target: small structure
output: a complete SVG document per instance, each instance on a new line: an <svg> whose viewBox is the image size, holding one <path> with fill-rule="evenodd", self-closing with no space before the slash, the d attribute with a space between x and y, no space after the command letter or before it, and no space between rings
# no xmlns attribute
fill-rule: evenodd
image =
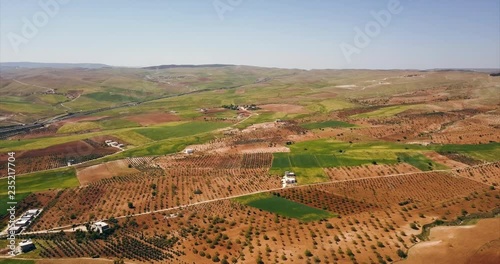
<svg viewBox="0 0 500 264"><path fill-rule="evenodd" d="M35 215L33 214L25 213L23 217L22 215L22 218L27 218L31 219L35 217Z"/></svg>
<svg viewBox="0 0 500 264"><path fill-rule="evenodd" d="M193 154L194 152L194 150L190 148L186 148L188 149L185 149L184 153L185 151L185 154Z"/></svg>
<svg viewBox="0 0 500 264"><path fill-rule="evenodd" d="M28 223L30 219L21 218L21 220L18 220L15 224L16 226L23 227L27 225L28 225Z"/></svg>
<svg viewBox="0 0 500 264"><path fill-rule="evenodd" d="M14 226L8 229L10 235L11 234L18 234L22 231L22 227L20 226Z"/></svg>
<svg viewBox="0 0 500 264"><path fill-rule="evenodd" d="M31 240L32 239L27 239L29 240L24 240L20 242L19 243L20 250L24 253L28 252L32 250L36 249L36 248L34 244Z"/></svg>
<svg viewBox="0 0 500 264"><path fill-rule="evenodd" d="M294 172L285 171L284 175L282 179L283 188L284 188L288 185L286 184L295 184L297 183L296 176Z"/></svg>
<svg viewBox="0 0 500 264"><path fill-rule="evenodd" d="M92 224L91 229L92 231L102 233L109 229L109 225L106 223L102 221L98 221L100 222L94 222L96 223Z"/></svg>
<svg viewBox="0 0 500 264"><path fill-rule="evenodd" d="M31 214L35 215L39 213L40 209L31 209L27 211L26 214Z"/></svg>

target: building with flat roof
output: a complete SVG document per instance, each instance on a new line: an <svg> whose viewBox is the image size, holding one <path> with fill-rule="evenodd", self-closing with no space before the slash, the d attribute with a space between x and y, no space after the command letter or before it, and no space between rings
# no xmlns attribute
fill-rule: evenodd
<svg viewBox="0 0 500 264"><path fill-rule="evenodd" d="M33 242L32 242L30 238L29 240L24 240L20 242L19 241L19 246L22 252L25 253L30 251L36 249L36 248Z"/></svg>
<svg viewBox="0 0 500 264"><path fill-rule="evenodd" d="M21 232L22 231L22 227L20 226L15 226L13 227L12 227L8 229L10 234L11 233L17 234Z"/></svg>
<svg viewBox="0 0 500 264"><path fill-rule="evenodd" d="M91 230L95 232L103 233L105 231L109 229L109 225L106 223L102 221L98 221L100 222L96 222L91 225Z"/></svg>
<svg viewBox="0 0 500 264"><path fill-rule="evenodd" d="M31 209L27 211L26 214L31 214L36 215L39 211L39 209Z"/></svg>
<svg viewBox="0 0 500 264"><path fill-rule="evenodd" d="M15 225L17 226L21 226L22 227L28 225L28 223L29 219L22 219L17 221L16 221Z"/></svg>

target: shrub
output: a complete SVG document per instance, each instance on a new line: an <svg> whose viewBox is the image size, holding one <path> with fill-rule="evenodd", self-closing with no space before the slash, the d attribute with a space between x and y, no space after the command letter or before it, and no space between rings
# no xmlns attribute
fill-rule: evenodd
<svg viewBox="0 0 500 264"><path fill-rule="evenodd" d="M399 257L404 259L405 258L407 257L407 254L403 251L400 249L398 249L397 252L396 252Z"/></svg>

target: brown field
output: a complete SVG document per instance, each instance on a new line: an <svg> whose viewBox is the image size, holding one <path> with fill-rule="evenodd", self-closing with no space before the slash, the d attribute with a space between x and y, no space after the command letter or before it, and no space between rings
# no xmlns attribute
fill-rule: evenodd
<svg viewBox="0 0 500 264"><path fill-rule="evenodd" d="M35 263L38 264L108 264L113 262L113 260L109 259L103 259L83 258L72 258L70 259L49 259L51 260L46 259L36 260Z"/></svg>
<svg viewBox="0 0 500 264"><path fill-rule="evenodd" d="M46 148L26 151L21 151L16 153L16 173L21 174L67 166L68 161L74 164L116 153L119 149L105 146L103 143L87 139L88 140L75 141L57 145ZM7 170L3 168L7 165L3 162L0 166L1 171L0 176L4 178L7 174ZM0 154L0 158L6 161L7 154Z"/></svg>
<svg viewBox="0 0 500 264"><path fill-rule="evenodd" d="M136 173L140 171L132 167L128 168L129 162L125 160L117 160L83 168L79 168L77 171L77 175L80 185L87 185L93 182L98 181L102 179L111 178L117 176Z"/></svg>
<svg viewBox="0 0 500 264"><path fill-rule="evenodd" d="M174 114L162 112L157 112L155 113L141 114L137 115L129 116L125 119L136 122L144 126L152 125L157 124L175 121L180 121L181 119L180 117Z"/></svg>
<svg viewBox="0 0 500 264"><path fill-rule="evenodd" d="M495 162L486 165L471 167L458 169L453 173L462 177L467 178L492 186L500 186L500 162Z"/></svg>
<svg viewBox="0 0 500 264"><path fill-rule="evenodd" d="M335 181L349 180L361 178L380 177L389 175L402 174L416 172L420 172L420 170L406 163L400 163L393 165L384 165L386 164L378 165L366 165L358 166L342 167L326 168L324 169L325 173L329 176L330 180Z"/></svg>
<svg viewBox="0 0 500 264"><path fill-rule="evenodd" d="M352 214L326 220L306 223L235 203L228 200L217 201L161 212L147 214L120 219L119 224L127 227L120 229L115 237L108 241L97 241L79 245L85 249L78 254L58 249L62 246L76 243L68 235L57 244L50 242L51 248L46 249L48 255L52 254L63 257L89 256L87 252L98 252L104 256L112 257L112 249L106 255L102 248L116 248L118 252L125 252L128 246L120 242L116 237L133 239L141 243L150 251L158 249L166 255L162 260L153 261L151 253L141 257L131 252L126 254L133 260L141 262L168 263L213 263L211 258L217 255L219 258L236 259L238 263L254 263L259 256L264 262L291 263L304 263L308 260L313 261L318 258L322 263L352 263L352 258L360 263L376 260L380 255L382 259L399 260L395 250L400 249L406 250L419 241L414 235L419 232L408 227L408 222L416 222L418 227L433 220L433 215L445 215L451 218L460 213L461 206L476 204L468 211L473 212L485 210L494 203L498 203L498 199L492 197L488 191L475 196L471 196L471 200L462 205L455 200L446 202L446 207L411 207L407 210L396 204L375 210L360 210ZM162 239L178 238L176 245L160 247ZM343 203L337 206L351 206L353 203ZM309 250L313 256L305 256L305 250ZM39 238L44 239L45 235Z"/></svg>
<svg viewBox="0 0 500 264"><path fill-rule="evenodd" d="M454 168L462 168L467 166L468 165L449 158L445 156L435 152L425 152L424 155L435 162L447 166L445 167Z"/></svg>
<svg viewBox="0 0 500 264"><path fill-rule="evenodd" d="M278 112L290 114L295 114L306 113L307 111L304 107L299 105L285 104L267 104L263 105L259 105L260 108L274 112Z"/></svg>
<svg viewBox="0 0 500 264"><path fill-rule="evenodd" d="M81 186L33 193L17 204L17 215L30 208L44 207L44 211L21 237L32 237L45 263L92 263L107 262L122 257L129 263L209 264L214 263L306 263L350 264L365 263L496 263L499 258L500 240L498 219L479 221L476 226L432 227L429 241L421 241L423 227L437 220L471 223L473 217L489 217L500 210L500 162L491 162L498 150L497 146L462 147L448 153L446 144L487 144L500 141L500 114L497 97L500 79L476 72L346 71L310 70L269 77L261 73L243 78L258 81L248 84L235 83L236 93L227 88L136 105L136 112L124 109L105 111L103 115L111 116L117 113L123 118L148 126L187 118L191 120L215 120L236 125L209 133L205 136L194 135L195 143L187 142L188 137L138 145L133 152L119 153L125 157L132 153L147 153L148 157L134 157L89 165L86 161L114 153L119 149L104 146L106 138L125 143L111 136L102 136L58 145L43 149L16 152L17 174L65 166L70 158L82 163L75 166ZM281 176L272 171L273 153L290 151L299 158L301 151L295 143L320 139L327 139L358 143L368 142L425 145L407 148L409 153L422 153L430 160L451 168L433 171L422 171L406 163L335 167L331 168L308 167L307 161L294 163L298 173L324 173L323 182L282 187ZM327 219L303 222L299 218L281 216L272 211L277 199L272 200L266 210L240 204L235 198L251 194L272 195L332 213ZM213 82L196 70L170 69L152 74L141 71L138 75L156 80L151 88L174 92L197 89L199 82ZM76 233L74 228L98 220L108 221L113 228L107 238ZM105 117L77 117L15 138L32 138L53 135L64 122L94 121ZM124 70L121 77L106 78L85 74L86 80L118 88L121 83L134 84ZM357 126L306 130L300 124L332 120L344 121ZM234 111L218 108L227 103L239 104L256 103L262 110ZM179 116L160 108L150 113L158 102L178 110ZM272 98L267 95L280 91L284 86L289 94ZM193 154L167 152L193 148ZM410 254L407 260L401 260L401 252ZM6 170L3 162L0 169L5 174ZM336 99L342 107L335 107ZM240 121L251 115L248 121ZM101 260L90 259L99 256Z"/></svg>
<svg viewBox="0 0 500 264"><path fill-rule="evenodd" d="M498 218L480 220L477 224L464 226L445 226L432 228L428 241L422 242L417 244L409 250L409 259L399 262L403 264L427 264L432 259L432 263L441 264L496 264L500 258L500 219Z"/></svg>

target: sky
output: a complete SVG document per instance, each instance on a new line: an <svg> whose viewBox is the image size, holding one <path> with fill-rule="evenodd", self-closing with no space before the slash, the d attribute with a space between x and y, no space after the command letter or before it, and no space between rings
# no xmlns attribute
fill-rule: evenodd
<svg viewBox="0 0 500 264"><path fill-rule="evenodd" d="M372 69L490 68L500 68L500 0L254 0L18 0L0 0L0 62L26 61L35 62L102 63L115 66L147 66L165 64L202 64L221 63L270 67L310 69L341 69L345 68Z"/></svg>

